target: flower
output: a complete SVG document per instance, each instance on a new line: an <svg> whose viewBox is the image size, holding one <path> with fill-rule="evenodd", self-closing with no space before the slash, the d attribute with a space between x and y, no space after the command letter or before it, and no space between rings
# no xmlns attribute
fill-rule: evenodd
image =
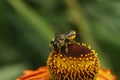
<svg viewBox="0 0 120 80"><path fill-rule="evenodd" d="M116 77L112 75L110 70L105 70L102 68L101 67L100 62L97 55L96 51L89 46L85 46L87 45L85 43L81 43L74 41L74 39L76 35L74 31L68 32L70 33L57 35L56 34L55 39L53 39L50 43L51 51L47 61L47 66L41 67L38 69L34 71L29 70L25 71L24 70L24 75L18 78L17 80L115 80L116 78Z"/></svg>
<svg viewBox="0 0 120 80"><path fill-rule="evenodd" d="M85 46L87 45L83 43L81 44L72 44L68 46L68 53L65 52L64 47L61 52L61 53L56 52L58 53L51 52L48 58L47 62L47 66L45 66L41 67L36 70L25 70L23 75L16 79L17 80L116 80L116 76L112 75L110 70L109 69L105 70L104 69L100 67L99 58L98 60L97 53L96 54L95 50L91 49L90 46Z"/></svg>

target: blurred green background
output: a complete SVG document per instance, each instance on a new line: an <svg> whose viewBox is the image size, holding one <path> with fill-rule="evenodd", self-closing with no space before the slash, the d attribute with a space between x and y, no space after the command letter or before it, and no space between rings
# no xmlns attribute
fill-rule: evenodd
<svg viewBox="0 0 120 80"><path fill-rule="evenodd" d="M38 67L46 65L46 61L50 51L48 43L49 45L50 40L54 37L54 33L64 33L67 31L72 30L76 30L76 31L81 34L77 37L80 42L84 42L93 47L98 53L101 63L104 68L111 68L113 74L117 75L118 79L119 80L120 80L120 47L120 1L118 0L0 0L0 73L0 80L15 80L17 77L21 75L23 70L28 69L37 69Z"/></svg>

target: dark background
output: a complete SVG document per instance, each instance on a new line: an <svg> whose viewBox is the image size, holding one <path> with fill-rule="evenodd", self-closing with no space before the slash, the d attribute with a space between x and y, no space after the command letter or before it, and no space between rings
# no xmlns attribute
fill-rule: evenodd
<svg viewBox="0 0 120 80"><path fill-rule="evenodd" d="M15 80L17 77L21 75L23 70L28 69L37 69L38 67L46 65L46 61L50 51L48 43L49 45L50 40L54 37L54 33L64 33L67 31L72 30L76 30L79 35L77 38L78 41L87 43L87 44L92 46L98 53L101 63L104 68L110 68L113 74L117 75L118 79L119 80L120 78L120 24L120 1L118 0L0 0L0 80Z"/></svg>

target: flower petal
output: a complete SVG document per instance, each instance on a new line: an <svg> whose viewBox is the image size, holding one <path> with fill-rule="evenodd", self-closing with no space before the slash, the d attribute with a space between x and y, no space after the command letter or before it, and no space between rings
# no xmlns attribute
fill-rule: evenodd
<svg viewBox="0 0 120 80"><path fill-rule="evenodd" d="M116 76L112 75L110 69L104 70L106 69L101 68L97 76L97 79L95 80L116 80Z"/></svg>
<svg viewBox="0 0 120 80"><path fill-rule="evenodd" d="M26 70L24 71L24 75L19 77L17 80L49 80L49 74L46 66L42 67L40 67L40 68L34 71L30 70Z"/></svg>

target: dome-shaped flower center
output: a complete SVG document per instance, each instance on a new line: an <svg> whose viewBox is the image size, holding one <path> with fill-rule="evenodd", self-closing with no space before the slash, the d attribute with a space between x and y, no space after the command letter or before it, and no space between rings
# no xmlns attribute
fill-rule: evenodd
<svg viewBox="0 0 120 80"><path fill-rule="evenodd" d="M50 54L47 61L47 64L51 77L52 80L94 80L99 69L99 64L100 66L99 61L97 56L97 52L96 54L95 50L91 50L90 47L91 46L87 46L84 44L83 43L81 44L77 43L79 44L69 44L68 46L68 50L67 54L66 51L64 50L66 50L64 46L61 49L61 53L55 52L57 53L51 52Z"/></svg>

